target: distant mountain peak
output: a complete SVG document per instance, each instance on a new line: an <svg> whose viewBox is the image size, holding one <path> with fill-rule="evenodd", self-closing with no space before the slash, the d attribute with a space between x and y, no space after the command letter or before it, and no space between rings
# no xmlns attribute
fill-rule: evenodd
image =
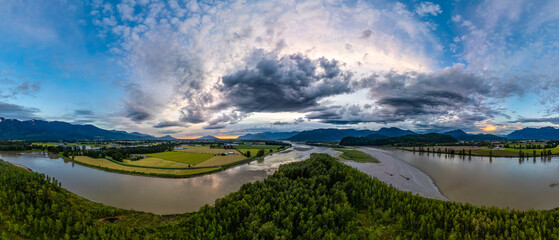
<svg viewBox="0 0 559 240"><path fill-rule="evenodd" d="M0 125L0 139L19 140L46 140L50 141L69 140L157 140L158 138L150 135L138 133L133 133L131 134L124 131L108 130L101 129L90 124L86 125L72 124L66 122L56 121L47 121L34 119L25 121L20 121L16 119L9 119L1 118Z"/></svg>
<svg viewBox="0 0 559 240"><path fill-rule="evenodd" d="M220 139L216 137L211 135L205 135L207 136L202 136L202 137L195 139L198 140L216 140Z"/></svg>

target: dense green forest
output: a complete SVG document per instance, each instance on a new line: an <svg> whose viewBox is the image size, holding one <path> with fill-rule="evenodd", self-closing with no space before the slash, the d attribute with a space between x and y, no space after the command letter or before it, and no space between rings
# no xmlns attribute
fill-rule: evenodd
<svg viewBox="0 0 559 240"><path fill-rule="evenodd" d="M340 145L351 146L382 146L386 145L397 146L420 146L436 144L443 143L441 144L453 143L457 143L457 140L453 137L449 135L440 134L436 133L426 133L428 134L410 135L404 135L406 136L379 139L378 136L356 137L345 137L340 141Z"/></svg>
<svg viewBox="0 0 559 240"><path fill-rule="evenodd" d="M391 239L399 238L410 239L559 239L559 210L543 211L519 211L480 207L424 198L399 191L348 166L325 154L313 154L309 160L281 166L277 172L265 180L243 185L238 191L216 201L215 206L204 206L197 213L163 216L118 209L91 202L62 189L57 181L43 175L29 172L0 160L0 239L22 238L37 239L258 239Z"/></svg>

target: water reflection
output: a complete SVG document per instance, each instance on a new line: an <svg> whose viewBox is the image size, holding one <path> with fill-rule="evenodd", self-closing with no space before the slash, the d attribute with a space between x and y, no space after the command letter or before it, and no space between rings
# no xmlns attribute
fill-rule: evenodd
<svg viewBox="0 0 559 240"><path fill-rule="evenodd" d="M450 200L461 202L466 202L478 205L499 206L520 209L551 209L559 206L559 187L559 173L559 161L552 161L558 158L550 156L536 157L517 157L513 158L466 156L465 155L416 153L407 151L383 149L392 155L409 163L426 173L431 177L441 192Z"/></svg>
<svg viewBox="0 0 559 240"><path fill-rule="evenodd" d="M309 157L311 153L331 153L331 149L296 144L294 150L273 154L261 160L231 168L221 172L192 178L180 179L171 179L128 175L108 172L92 168L86 167L63 160L56 155L39 152L28 153L10 152L0 152L0 158L12 162L31 168L35 172L44 173L59 180L64 188L86 198L112 206L162 214L181 213L195 211L205 204L213 204L215 200L239 189L243 184L264 179L278 169L281 164L304 160Z"/></svg>

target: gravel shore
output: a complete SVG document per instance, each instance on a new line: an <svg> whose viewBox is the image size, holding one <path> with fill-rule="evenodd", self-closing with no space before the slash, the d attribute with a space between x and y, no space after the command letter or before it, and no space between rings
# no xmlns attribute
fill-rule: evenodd
<svg viewBox="0 0 559 240"><path fill-rule="evenodd" d="M355 168L388 184L393 186L398 189L403 191L407 191L424 197L443 200L449 200L443 195L442 195L429 176L418 169L402 160L399 159L392 156L382 149L366 147L359 147L358 149L378 159L382 163L362 163L351 161L347 161L343 160L344 163Z"/></svg>

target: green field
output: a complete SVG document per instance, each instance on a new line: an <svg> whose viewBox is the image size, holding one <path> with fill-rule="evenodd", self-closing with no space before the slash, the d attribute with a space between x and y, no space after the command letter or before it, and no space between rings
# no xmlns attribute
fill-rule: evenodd
<svg viewBox="0 0 559 240"><path fill-rule="evenodd" d="M334 150L339 151L344 153L339 156L339 157L343 159L348 160L359 162L368 162L379 163L381 162L377 159L361 151L353 149L341 148L337 148Z"/></svg>
<svg viewBox="0 0 559 240"><path fill-rule="evenodd" d="M247 151L250 151L252 157L256 155L258 151L263 150L265 151L265 155L266 154L270 153L270 150L272 150L272 152L277 152L278 150L281 146L277 145L239 145L234 148L243 154L246 155Z"/></svg>
<svg viewBox="0 0 559 240"><path fill-rule="evenodd" d="M206 172L212 172L218 169L218 168L189 169L163 169L140 167L135 167L118 164L107 159L101 158L92 158L85 156L76 156L73 161L86 165L100 168L108 170L114 170L120 172L143 174L147 175L151 174L156 175L173 176L177 176L184 177L192 175L197 175Z"/></svg>
<svg viewBox="0 0 559 240"><path fill-rule="evenodd" d="M172 168L188 168L189 166L188 164L176 162L177 161L171 161L158 158L151 157L147 157L142 159L134 161L130 160L124 160L124 163L132 165L143 166L153 167Z"/></svg>
<svg viewBox="0 0 559 240"><path fill-rule="evenodd" d="M205 161L215 156L211 154L192 153L178 152L161 152L163 153L159 153L147 154L147 156L176 162L181 163L195 165Z"/></svg>

